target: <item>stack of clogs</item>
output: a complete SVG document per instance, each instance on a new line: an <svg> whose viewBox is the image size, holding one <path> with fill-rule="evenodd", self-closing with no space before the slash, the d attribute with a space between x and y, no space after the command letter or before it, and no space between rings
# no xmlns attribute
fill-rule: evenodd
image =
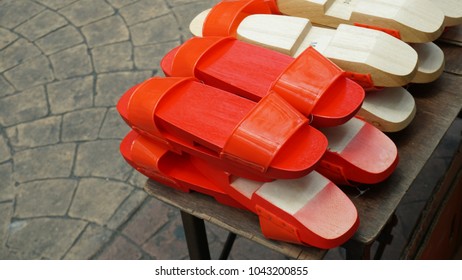
<svg viewBox="0 0 462 280"><path fill-rule="evenodd" d="M166 77L153 77L129 89L120 99L117 106L119 113L132 130L122 141L120 150L127 162L144 175L165 185L185 192L194 191L212 196L220 203L249 210L258 215L262 232L268 238L326 249L341 245L353 236L359 225L359 219L355 206L339 187L379 183L390 176L398 164L398 152L394 143L385 133L404 129L415 115L415 100L402 86L412 82L429 82L438 78L445 63L438 47L430 42L440 35L446 22L458 22L454 17L445 22L443 13L430 2L412 0L388 1L229 0L225 0L195 18L191 24L191 31L195 36L166 54L160 63Z"/></svg>

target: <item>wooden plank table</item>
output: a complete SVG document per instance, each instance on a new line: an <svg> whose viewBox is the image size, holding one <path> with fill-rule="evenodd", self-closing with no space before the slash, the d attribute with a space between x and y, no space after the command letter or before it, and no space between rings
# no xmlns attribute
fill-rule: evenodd
<svg viewBox="0 0 462 280"><path fill-rule="evenodd" d="M438 42L446 56L445 71L439 79L433 83L421 85L414 84L407 87L416 100L417 111L414 121L405 129L396 133L388 134L398 147L400 162L394 173L385 181L376 185L368 186L366 190L359 195L358 189L350 188L342 188L348 195L358 209L360 220L360 227L351 240L345 244L348 258L357 258L368 257L368 250L372 244L376 240L392 218L400 202L440 142L445 133L458 115L462 108L462 48L456 45ZM183 193L161 185L149 179L145 186L145 190L151 195L164 202L174 206L182 211L184 223L192 223L194 229L201 235L203 224L202 220L208 221L274 250L294 259L322 259L328 251L315 248L295 245L266 239L261 233L257 216L249 212L228 207L215 202L212 198L196 193ZM202 258L208 254L193 253L192 258ZM193 241L188 240L188 246L194 246ZM205 240L197 240L194 242L203 243Z"/></svg>

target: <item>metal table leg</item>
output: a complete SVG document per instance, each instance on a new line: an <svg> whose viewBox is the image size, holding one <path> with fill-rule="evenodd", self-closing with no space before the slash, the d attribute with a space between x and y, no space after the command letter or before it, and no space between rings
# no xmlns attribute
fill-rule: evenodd
<svg viewBox="0 0 462 280"><path fill-rule="evenodd" d="M209 260L211 259L205 227L204 221L188 213L181 211L181 216L185 233L189 254L191 260Z"/></svg>

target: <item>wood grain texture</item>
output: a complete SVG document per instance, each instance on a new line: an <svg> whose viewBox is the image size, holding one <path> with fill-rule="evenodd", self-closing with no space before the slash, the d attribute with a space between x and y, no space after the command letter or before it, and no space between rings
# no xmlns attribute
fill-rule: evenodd
<svg viewBox="0 0 462 280"><path fill-rule="evenodd" d="M278 51L296 57L309 47L313 47L345 71L370 74L375 86L392 87L407 85L416 74L418 57L416 51L407 44L383 32L375 30L342 24L335 29L331 29L312 26L309 20L298 17L275 15L250 15L241 22L237 30L238 39Z"/></svg>
<svg viewBox="0 0 462 280"><path fill-rule="evenodd" d="M431 82L435 80L440 76L444 69L444 53L437 45L432 42L425 43L421 43L411 44L412 48L417 52L418 56L418 62L417 66L418 68L416 74L412 80L413 83L427 83Z"/></svg>
<svg viewBox="0 0 462 280"><path fill-rule="evenodd" d="M396 1L374 0L277 0L277 4L281 12L286 15L297 16L310 19L313 23L332 27L336 27L341 23L350 24L357 23L381 27L400 31L401 37L405 42L429 42L434 40L440 36L443 30L444 15L443 12L430 2L417 0Z"/></svg>
<svg viewBox="0 0 462 280"><path fill-rule="evenodd" d="M434 5L441 9L445 16L444 25L447 26L453 26L457 25L462 24L462 2L459 0L430 0Z"/></svg>

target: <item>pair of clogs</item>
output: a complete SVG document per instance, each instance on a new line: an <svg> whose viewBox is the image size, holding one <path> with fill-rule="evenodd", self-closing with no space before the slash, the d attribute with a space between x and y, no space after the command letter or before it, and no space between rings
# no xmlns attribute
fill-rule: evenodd
<svg viewBox="0 0 462 280"><path fill-rule="evenodd" d="M441 34L444 15L431 3L424 1L386 1L326 1L320 1L298 0L289 1L259 0L225 0L195 17L190 25L190 31L197 36L232 36L246 42L269 48L296 57L308 47L313 47L345 71L348 76L368 90L363 105L357 115L385 132L397 132L408 126L415 116L416 108L413 96L402 86L412 83L427 83L435 80L441 75L444 67L444 54L438 46L430 41ZM334 11L340 5L354 15L360 10L366 14L361 17L352 16L352 19L332 22L328 20L333 14L320 13L322 5L330 5ZM408 20L419 16L420 21L411 25ZM382 7L382 13L378 14L374 12L378 7ZM355 22L360 18L367 16L368 20ZM428 19L429 23L418 24L424 19ZM433 14L428 12L436 9ZM410 34L402 37L401 34ZM418 4L416 8L410 9ZM405 42L416 42L411 44Z"/></svg>
<svg viewBox="0 0 462 280"><path fill-rule="evenodd" d="M348 240L358 227L359 221L355 207L346 195L334 184L375 183L386 179L395 168L398 160L396 146L381 131L354 116L361 106L364 96L363 88L345 76L343 71L311 47L296 59L270 50L248 44L229 37L194 38L167 54L162 61L162 67L169 78L155 77L133 87L122 96L117 107L120 114L133 130L122 142L121 151L126 160L136 169L151 178L183 191L196 191L211 195L221 202L233 206L239 205L259 215L262 231L268 238L332 249ZM242 56L251 60L235 60Z"/></svg>

